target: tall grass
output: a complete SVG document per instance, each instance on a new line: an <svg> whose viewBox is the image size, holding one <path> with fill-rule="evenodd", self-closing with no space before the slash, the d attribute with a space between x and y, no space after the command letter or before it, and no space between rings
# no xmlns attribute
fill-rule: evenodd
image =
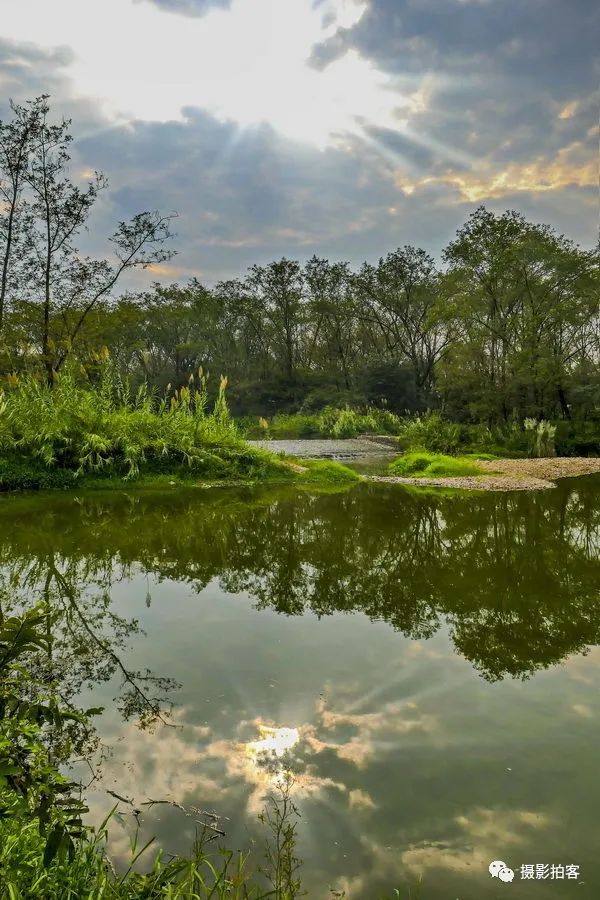
<svg viewBox="0 0 600 900"><path fill-rule="evenodd" d="M155 854L146 872L138 871L141 858L152 842L138 845L137 833L133 835L130 850L130 864L122 874L116 872L107 853L108 829L115 823L116 807L97 829L87 828L85 837L76 839L70 853L58 853L49 863L45 857L46 844L36 821L7 817L0 824L0 900L22 900L39 897L45 900L137 900L159 898L178 900L185 898L213 898L217 900L262 900L267 897L288 900L301 895L299 879L290 884L260 876L256 866L251 866L249 853L216 847L207 833L200 830L190 854L166 860L160 851ZM279 867L287 865L286 856L293 855L293 847L280 848L267 842L276 877Z"/></svg>
<svg viewBox="0 0 600 900"><path fill-rule="evenodd" d="M178 472L212 479L254 476L284 468L273 458L248 447L229 414L226 399L227 378L221 378L216 400L209 409L206 378L201 370L191 376L188 385L159 397L143 384L135 391L115 373L109 360L102 367L99 383L94 386L80 384L72 370L65 370L52 388L29 374L0 391L0 481L10 488L12 479L17 487L68 485L82 476L135 478L141 474Z"/></svg>
<svg viewBox="0 0 600 900"><path fill-rule="evenodd" d="M31 376L26 376L13 387L0 393L0 454L17 450L47 464L84 471L97 471L110 466L129 475L137 474L144 462L168 460L193 466L203 461L205 448L239 447L241 442L235 426L229 415L225 398L226 379L222 378L214 408L208 413L206 381L201 372L190 377L189 385L161 398L152 395L143 383L134 394L128 383L117 377L109 363L103 367L100 383L94 388L79 385L72 370L67 370L56 382L53 388Z"/></svg>
<svg viewBox="0 0 600 900"><path fill-rule="evenodd" d="M369 408L362 410L349 408L325 407L322 411L315 413L278 414L269 420L265 418L246 418L239 423L247 437L261 439L333 438L338 439L355 437L360 434L381 434L392 435L400 433L402 422L401 418L388 410Z"/></svg>

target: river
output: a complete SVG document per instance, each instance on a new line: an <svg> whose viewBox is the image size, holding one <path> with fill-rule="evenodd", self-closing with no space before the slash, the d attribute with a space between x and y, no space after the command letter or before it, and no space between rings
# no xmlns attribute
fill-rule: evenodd
<svg viewBox="0 0 600 900"><path fill-rule="evenodd" d="M257 816L284 771L293 773L302 882L310 897L319 900L345 891L350 900L370 900L399 887L404 898L422 877L422 900L471 900L600 896L598 841L600 714L600 477L562 480L555 490L514 494L467 494L364 483L340 492L288 487L185 489L7 496L0 499L0 563L4 604L23 605L46 593L59 610L53 665L69 695L106 710L96 720L106 756L87 795L96 821L114 803L108 789L139 803L155 798L218 812L228 845L242 848L265 838ZM170 852L187 851L194 835L193 820L178 808L162 805L145 809L141 830ZM510 886L489 875L491 860L501 860L516 873ZM117 860L126 856L126 833L115 823L110 846Z"/></svg>

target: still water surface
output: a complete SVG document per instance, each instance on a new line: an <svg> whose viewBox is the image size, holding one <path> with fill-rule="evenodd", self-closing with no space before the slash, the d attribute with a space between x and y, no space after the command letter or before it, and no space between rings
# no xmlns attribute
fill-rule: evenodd
<svg viewBox="0 0 600 900"><path fill-rule="evenodd" d="M600 478L562 481L555 491L512 494L450 494L364 484L342 493L316 493L287 488L187 490L7 497L0 500L0 559L3 591L28 603L45 590L61 610L54 667L64 679L65 691L107 709L96 722L109 754L88 796L97 817L114 803L106 788L136 800L171 799L222 814L229 845L239 848L264 837L257 819L265 794L285 769L294 771L303 884L310 898L326 898L334 888L353 900L370 900L423 877L422 900L600 897L600 695ZM185 851L193 838L192 824L180 811L160 805L144 816L143 836L154 834L167 851ZM579 865L579 880L520 879L520 865ZM499 858L517 872L511 885L492 880L486 867ZM174 701L173 728L153 722L152 703ZM116 825L112 851L124 854L127 842Z"/></svg>

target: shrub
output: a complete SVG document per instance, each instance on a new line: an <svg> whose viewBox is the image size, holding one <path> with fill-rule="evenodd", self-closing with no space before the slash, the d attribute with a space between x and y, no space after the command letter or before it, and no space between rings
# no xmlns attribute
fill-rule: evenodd
<svg viewBox="0 0 600 900"><path fill-rule="evenodd" d="M404 420L399 433L399 444L401 449L408 450L414 448L421 448L436 453L452 453L458 451L461 445L468 443L468 433L465 426L447 422L437 413L430 412L422 416L418 415Z"/></svg>
<svg viewBox="0 0 600 900"><path fill-rule="evenodd" d="M96 389L78 385L71 371L65 372L52 389L30 376L5 393L0 393L0 456L4 460L1 475L4 485L44 487L50 478L54 487L58 471L68 472L64 484L83 474L137 476L141 470L164 471L179 467L212 477L230 473L235 460L233 451L238 451L237 461L245 468L254 462L254 452L245 445L228 413L225 397L226 379L222 379L214 408L210 413L206 409L206 382L200 372L196 382L192 375L189 386L161 399L151 394L143 384L133 396L128 384L115 377L108 364Z"/></svg>
<svg viewBox="0 0 600 900"><path fill-rule="evenodd" d="M592 420L576 421L564 421L557 424L555 439L556 453L561 456L600 456L600 422Z"/></svg>
<svg viewBox="0 0 600 900"><path fill-rule="evenodd" d="M0 459L0 492L22 490L65 489L75 486L77 482L77 476L75 472L62 469L49 468L38 462L11 458L6 459Z"/></svg>
<svg viewBox="0 0 600 900"><path fill-rule="evenodd" d="M275 439L324 438L346 439L365 433L382 433L394 435L400 432L403 421L391 411L372 408L361 410L346 407L326 407L319 413L276 414L270 421L261 417L256 419L247 417L237 422L247 439L271 438Z"/></svg>
<svg viewBox="0 0 600 900"><path fill-rule="evenodd" d="M360 480L360 475L352 469L336 461L328 460L302 460L302 465L306 467L309 471L309 476L311 483L342 484L349 484L354 483Z"/></svg>
<svg viewBox="0 0 600 900"><path fill-rule="evenodd" d="M434 454L416 451L402 456L391 463L388 470L393 475L411 477L456 477L485 474L473 458L447 456L442 454Z"/></svg>

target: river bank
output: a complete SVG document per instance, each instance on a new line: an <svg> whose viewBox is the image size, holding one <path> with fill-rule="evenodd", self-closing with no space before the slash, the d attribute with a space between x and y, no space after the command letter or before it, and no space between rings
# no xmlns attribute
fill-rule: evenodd
<svg viewBox="0 0 600 900"><path fill-rule="evenodd" d="M490 491L518 491L550 489L555 487L555 479L600 473L600 459L593 457L551 457L547 458L478 460L476 465L483 470L483 474L452 477L394 476L381 473L364 473L363 477L368 481L392 484L401 484ZM381 436L370 436L358 438L333 440L306 439L248 442L253 446L280 454L293 456L303 461L310 459L333 459L364 463L368 461L383 464L394 455L394 439Z"/></svg>
<svg viewBox="0 0 600 900"><path fill-rule="evenodd" d="M406 484L474 490L497 491L522 491L551 489L556 487L555 479L575 477L600 473L600 458L588 458L574 457L566 458L513 459L481 460L477 464L489 474L441 478L387 476L371 475L368 480L377 482Z"/></svg>

